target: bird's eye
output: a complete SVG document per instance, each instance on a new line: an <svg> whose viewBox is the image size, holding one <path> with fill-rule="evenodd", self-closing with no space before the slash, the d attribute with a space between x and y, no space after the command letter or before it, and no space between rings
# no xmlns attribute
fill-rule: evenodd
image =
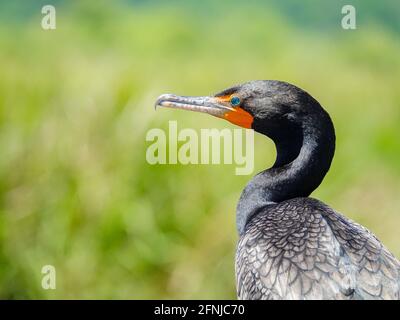
<svg viewBox="0 0 400 320"><path fill-rule="evenodd" d="M232 98L231 96L230 103L233 106L238 106L241 102L240 98L236 96L233 96Z"/></svg>

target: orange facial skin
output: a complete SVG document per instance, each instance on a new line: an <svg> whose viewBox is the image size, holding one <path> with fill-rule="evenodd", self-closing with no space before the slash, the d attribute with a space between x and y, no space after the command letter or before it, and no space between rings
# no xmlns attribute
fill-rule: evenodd
<svg viewBox="0 0 400 320"><path fill-rule="evenodd" d="M234 108L233 106L234 110L226 112L224 115L224 119L236 125L241 126L241 127L250 129L252 128L252 124L254 119L252 115L243 109L239 106L235 107ZM229 103L230 99L231 99L232 95L229 95L225 96L217 97L217 99L223 103Z"/></svg>
<svg viewBox="0 0 400 320"><path fill-rule="evenodd" d="M253 118L248 112L243 109L239 107L235 107L235 111L233 111L225 113L224 118L230 122L237 125L241 126L241 127L250 129L252 128Z"/></svg>

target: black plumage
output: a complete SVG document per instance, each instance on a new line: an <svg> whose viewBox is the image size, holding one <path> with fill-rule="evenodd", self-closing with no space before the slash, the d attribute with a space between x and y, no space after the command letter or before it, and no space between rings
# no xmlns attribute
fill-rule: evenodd
<svg viewBox="0 0 400 320"><path fill-rule="evenodd" d="M237 228L240 236L235 261L238 299L399 299L400 283L400 263L370 231L335 211L320 201L309 197L322 181L330 167L335 148L335 136L333 124L328 114L314 98L304 91L290 84L279 81L253 81L225 90L213 97L182 97L171 95L162 95L156 105L204 112L226 119L234 123L248 127L271 138L276 145L277 157L272 167L256 175L247 185L243 191L237 207ZM229 104L233 96L236 100L234 106Z"/></svg>

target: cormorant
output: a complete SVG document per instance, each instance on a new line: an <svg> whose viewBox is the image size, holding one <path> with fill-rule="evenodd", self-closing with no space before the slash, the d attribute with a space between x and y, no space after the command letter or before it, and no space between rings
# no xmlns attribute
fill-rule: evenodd
<svg viewBox="0 0 400 320"><path fill-rule="evenodd" d="M248 82L225 90L213 96L199 97L178 96L169 94L161 95L155 105L202 112L225 119L237 125L254 130L271 138L276 145L277 157L272 167L257 174L247 185L241 195L237 208L237 227L240 238L237 247L235 266L236 274L237 294L239 299L399 299L400 275L400 263L369 230L345 217L322 202L309 196L320 184L330 167L335 148L335 136L334 127L329 115L313 97L303 90L286 82L269 80Z"/></svg>

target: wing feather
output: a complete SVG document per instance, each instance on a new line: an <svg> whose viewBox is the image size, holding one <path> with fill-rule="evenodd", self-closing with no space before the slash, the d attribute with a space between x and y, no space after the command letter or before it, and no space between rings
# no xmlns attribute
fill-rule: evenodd
<svg viewBox="0 0 400 320"><path fill-rule="evenodd" d="M400 265L396 259L379 241L370 231L333 210L321 202L310 198L297 198L269 207L261 214L252 220L239 240L236 258L237 293L240 299L399 299Z"/></svg>

